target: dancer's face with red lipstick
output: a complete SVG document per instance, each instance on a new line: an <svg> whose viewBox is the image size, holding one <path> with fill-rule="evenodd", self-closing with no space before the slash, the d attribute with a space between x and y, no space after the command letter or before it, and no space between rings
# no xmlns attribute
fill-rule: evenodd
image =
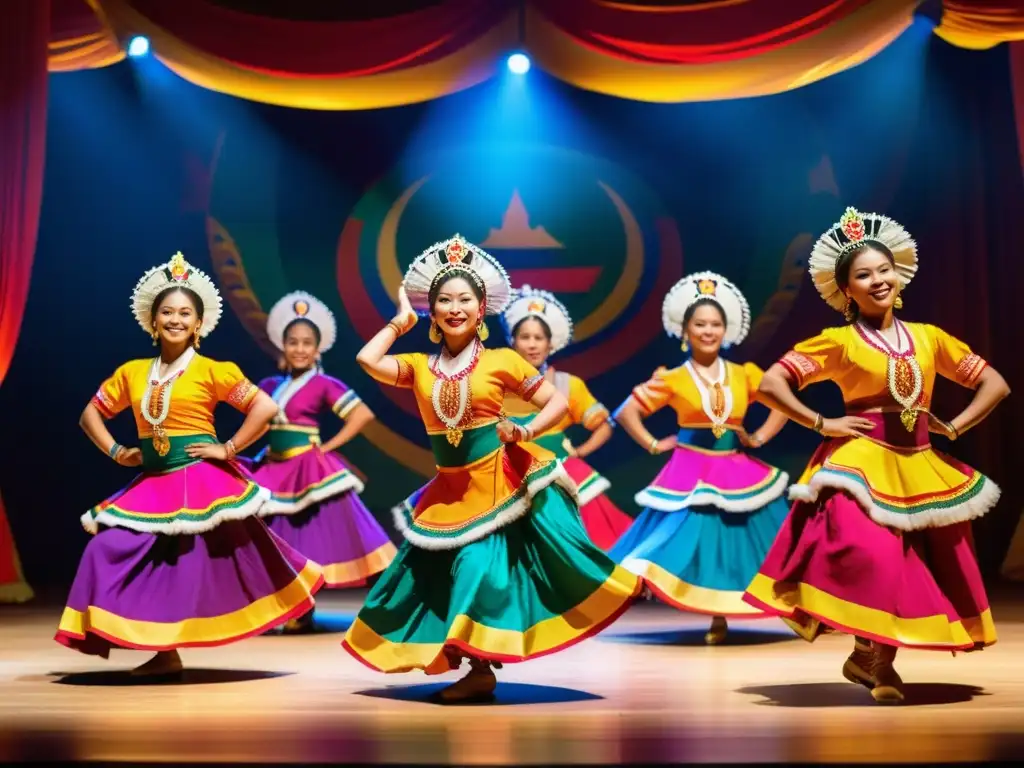
<svg viewBox="0 0 1024 768"><path fill-rule="evenodd" d="M482 296L470 281L460 276L452 276L441 285L433 302L431 316L440 329L449 347L461 348L467 338L477 333L477 327L482 320L483 310Z"/></svg>

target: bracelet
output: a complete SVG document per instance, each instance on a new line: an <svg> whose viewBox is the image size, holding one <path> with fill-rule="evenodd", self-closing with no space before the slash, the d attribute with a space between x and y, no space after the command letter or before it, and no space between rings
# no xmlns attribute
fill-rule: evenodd
<svg viewBox="0 0 1024 768"><path fill-rule="evenodd" d="M823 428L824 420L823 416L819 413L818 413L813 424L812 429L815 432L820 434Z"/></svg>
<svg viewBox="0 0 1024 768"><path fill-rule="evenodd" d="M756 432L750 435L750 440L751 444L755 447L760 447L764 444L764 440Z"/></svg>
<svg viewBox="0 0 1024 768"><path fill-rule="evenodd" d="M396 337L401 337L404 333L403 329L394 321L389 321L385 327L390 328L395 332Z"/></svg>
<svg viewBox="0 0 1024 768"><path fill-rule="evenodd" d="M946 423L951 431L952 431L953 435L952 440L954 441L959 438L959 433L958 429L954 426L951 421Z"/></svg>
<svg viewBox="0 0 1024 768"><path fill-rule="evenodd" d="M227 456L227 460L233 460L237 453L233 440L229 439L224 445L226 452Z"/></svg>
<svg viewBox="0 0 1024 768"><path fill-rule="evenodd" d="M115 441L112 445L108 451L108 455L112 460L116 461L118 453L124 447Z"/></svg>
<svg viewBox="0 0 1024 768"><path fill-rule="evenodd" d="M658 438L652 437L648 450L651 455L654 455L658 442Z"/></svg>

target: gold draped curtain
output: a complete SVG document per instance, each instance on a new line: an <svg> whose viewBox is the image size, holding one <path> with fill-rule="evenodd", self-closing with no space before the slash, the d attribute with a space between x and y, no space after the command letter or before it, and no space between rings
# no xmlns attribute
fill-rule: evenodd
<svg viewBox="0 0 1024 768"><path fill-rule="evenodd" d="M155 56L178 75L200 86L250 100L297 108L332 110L380 108L427 101L474 85L494 75L506 53L522 45L540 68L575 86L631 100L673 102L724 99L779 93L820 80L862 62L887 46L911 24L918 0L735 0L669 5L610 0L527 0L523 19L516 0L446 0L420 3L380 0L376 18L287 19L283 0L280 15L254 15L217 0L53 0L48 68L60 72L107 66L125 58L124 46L133 34L149 37ZM1024 6L1004 0L945 0L943 21L934 32L952 45L977 50L1024 38Z"/></svg>

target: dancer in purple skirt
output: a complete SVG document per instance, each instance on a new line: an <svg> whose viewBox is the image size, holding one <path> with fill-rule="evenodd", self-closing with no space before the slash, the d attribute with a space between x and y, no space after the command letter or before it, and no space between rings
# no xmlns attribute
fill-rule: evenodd
<svg viewBox="0 0 1024 768"><path fill-rule="evenodd" d="M375 415L346 384L321 372L319 359L336 341L336 325L332 312L321 302L306 292L293 292L280 299L268 313L267 332L272 342L281 349L287 374L264 379L259 385L280 407L269 428L269 444L255 464L254 480L271 491L271 498L261 511L269 527L285 541L322 566L327 588L358 587L390 565L397 549L359 497L364 485L334 451L351 441ZM317 418L324 412L332 412L344 421L341 431L321 445ZM312 627L312 611L285 624L284 631L302 631Z"/></svg>
<svg viewBox="0 0 1024 768"><path fill-rule="evenodd" d="M168 262L146 272L131 296L135 318L160 349L156 358L134 360L119 367L101 386L82 413L81 428L102 451L122 466L142 466L142 473L121 491L89 510L81 519L86 531L95 534L87 545L56 633L56 641L85 653L108 657L111 648L157 651L156 657L132 671L138 675L174 674L182 670L179 647L221 645L262 633L308 611L324 579L319 565L293 550L256 516L271 494L250 480L235 461L236 452L254 440L278 410L272 399L248 381L234 363L218 362L197 354L198 342L215 328L222 312L221 297L210 279L177 254ZM227 402L247 415L239 431L224 444L217 440L212 413L219 402ZM103 422L128 408L135 417L140 447L118 445Z"/></svg>

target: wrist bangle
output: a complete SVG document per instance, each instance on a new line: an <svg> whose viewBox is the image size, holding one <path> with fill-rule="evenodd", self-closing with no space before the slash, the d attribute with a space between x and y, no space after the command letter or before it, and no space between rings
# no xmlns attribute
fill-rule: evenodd
<svg viewBox="0 0 1024 768"><path fill-rule="evenodd" d="M112 445L108 451L108 454L111 459L116 461L116 458L122 447L120 444L115 441Z"/></svg>
<svg viewBox="0 0 1024 768"><path fill-rule="evenodd" d="M952 422L947 422L949 429L952 431L953 435L952 439L955 441L959 438L959 431Z"/></svg>
<svg viewBox="0 0 1024 768"><path fill-rule="evenodd" d="M812 428L813 431L820 434L823 428L824 419L822 415L819 413L817 413Z"/></svg>
<svg viewBox="0 0 1024 768"><path fill-rule="evenodd" d="M389 321L386 327L390 328L395 332L396 337L400 337L403 335L403 331L399 325L394 321Z"/></svg>
<svg viewBox="0 0 1024 768"><path fill-rule="evenodd" d="M229 439L224 445L226 452L228 461L235 458L237 452L234 445L233 440Z"/></svg>
<svg viewBox="0 0 1024 768"><path fill-rule="evenodd" d="M653 455L657 446L658 442L657 438L652 437L648 450L649 453Z"/></svg>

